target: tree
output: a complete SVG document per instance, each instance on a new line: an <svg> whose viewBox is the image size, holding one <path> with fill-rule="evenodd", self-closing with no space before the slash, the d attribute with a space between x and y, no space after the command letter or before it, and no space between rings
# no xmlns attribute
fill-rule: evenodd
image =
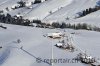
<svg viewBox="0 0 100 66"><path fill-rule="evenodd" d="M72 26L73 29L76 29L76 25L74 23Z"/></svg>
<svg viewBox="0 0 100 66"><path fill-rule="evenodd" d="M86 15L89 14L89 10L87 8L86 11Z"/></svg>
<svg viewBox="0 0 100 66"><path fill-rule="evenodd" d="M82 29L83 25L82 27L82 24L78 23L80 24L77 24L78 29Z"/></svg>
<svg viewBox="0 0 100 66"><path fill-rule="evenodd" d="M85 22L82 26L82 29L87 29L88 26Z"/></svg>
<svg viewBox="0 0 100 66"><path fill-rule="evenodd" d="M41 20L33 20L33 23L41 24Z"/></svg>
<svg viewBox="0 0 100 66"><path fill-rule="evenodd" d="M0 14L4 13L3 12L3 10L0 10Z"/></svg>
<svg viewBox="0 0 100 66"><path fill-rule="evenodd" d="M34 4L41 3L41 0L35 0L34 3Z"/></svg>
<svg viewBox="0 0 100 66"><path fill-rule="evenodd" d="M17 39L17 43L21 43L21 40L19 39Z"/></svg>
<svg viewBox="0 0 100 66"><path fill-rule="evenodd" d="M29 26L30 24L30 22L27 18L24 23L25 26Z"/></svg>
<svg viewBox="0 0 100 66"><path fill-rule="evenodd" d="M52 23L52 27L59 28L62 26L58 23L54 23L56 22Z"/></svg>
<svg viewBox="0 0 100 66"><path fill-rule="evenodd" d="M23 25L24 21L23 17L21 16L19 17L18 17L17 21L17 25Z"/></svg>
<svg viewBox="0 0 100 66"><path fill-rule="evenodd" d="M25 7L26 2L25 4L25 2L21 0L22 1L20 1L17 3L21 6L19 7Z"/></svg>
<svg viewBox="0 0 100 66"><path fill-rule="evenodd" d="M89 13L93 12L92 11L92 8L89 8Z"/></svg>
<svg viewBox="0 0 100 66"><path fill-rule="evenodd" d="M6 6L6 10L9 11L9 8L7 7Z"/></svg>
<svg viewBox="0 0 100 66"><path fill-rule="evenodd" d="M67 27L66 23L63 22L60 27L61 28L66 28Z"/></svg>
<svg viewBox="0 0 100 66"><path fill-rule="evenodd" d="M5 17L5 22L7 23L11 23L12 20L10 19L12 18L10 14L8 12L7 15Z"/></svg>
<svg viewBox="0 0 100 66"><path fill-rule="evenodd" d="M86 14L86 11L84 9L82 17L83 16L87 15Z"/></svg>

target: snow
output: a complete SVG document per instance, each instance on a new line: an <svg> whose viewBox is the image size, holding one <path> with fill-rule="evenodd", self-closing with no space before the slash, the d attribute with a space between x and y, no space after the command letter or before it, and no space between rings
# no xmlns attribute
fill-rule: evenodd
<svg viewBox="0 0 100 66"><path fill-rule="evenodd" d="M4 50L6 51L5 53L6 57L5 58L7 57L6 61L5 59L1 66L9 66L7 65L14 66L40 66L38 65L45 66L49 66L49 64L43 62L39 63L36 62L36 59L37 58L39 57L43 59L51 59L52 57L52 44L53 46L53 57L57 59L63 58L64 59L69 58L67 59L71 59L75 57L76 57L76 55L81 51L76 51L73 53L69 52L65 50L60 49L54 46L57 42L58 44L58 40L54 39L55 40L48 38L44 37L43 35L47 33L53 32L57 32L61 30L51 29L45 29L29 27L19 26L15 25L1 24L7 27L9 29L1 29L0 27L0 37L1 35L0 39L0 43L1 42L3 46L2 50ZM66 29L66 34L73 32L77 32L78 34L73 35L74 41L76 47L79 46L83 51L87 50L93 57L98 57L98 58L100 57L99 54L100 54L98 50L99 50L99 46L100 42L99 41L100 37L100 33L98 32L89 31L81 30L72 30ZM85 66L85 65L79 62L80 63L56 63L53 65L58 66L62 66L60 65L67 66L65 65L72 66ZM9 52L8 54L5 48L7 47L5 46L9 46L6 48L9 49L10 50L10 54ZM16 43L17 39L20 39L21 41L21 43ZM23 46L24 51L19 47ZM34 58L33 56L37 57L36 58ZM91 46L86 46L89 45ZM5 51L1 51L3 52Z"/></svg>
<svg viewBox="0 0 100 66"><path fill-rule="evenodd" d="M20 12L20 15L24 16L28 14L29 13L31 13L29 12L37 6L39 5L37 4L35 4L29 7L32 7L32 9L30 9L26 7L21 8L13 10L14 11L7 12L9 13L13 16L18 15Z"/></svg>
<svg viewBox="0 0 100 66"><path fill-rule="evenodd" d="M79 23L79 22L83 23L87 23L93 25L99 26L99 21L98 23L99 19L99 11L98 11L94 13L92 13L82 18L73 19L77 16L77 13L83 11L84 9L92 7L92 8L96 6L97 5L98 5L99 0L81 0L83 1L77 0L62 0L64 1L60 0L51 0L45 1L39 4L34 4L29 7L33 7L30 9L29 9L26 7L21 8L9 11L9 12L4 9L7 7L9 7L9 9L16 4L18 4L16 3L20 0L13 1L11 0L7 0L6 2L2 0L0 0L1 2L0 10L4 10L5 14L8 13L10 13L12 16L17 15L20 13L20 15L22 15L25 19L29 19L31 20L35 19L39 19L43 21L44 22L50 22L48 23L53 22L59 22L74 23ZM27 0L29 1L25 1L28 2L32 2L32 0ZM11 2L13 4L8 4ZM65 20L68 18L69 18L69 20ZM4 2L6 3L3 3Z"/></svg>
<svg viewBox="0 0 100 66"><path fill-rule="evenodd" d="M87 8L93 7L97 4L95 3L99 0L73 0L70 4L66 6L54 13L45 18L44 21L48 21L52 20L50 21L55 20L62 21L66 19L68 17L72 19L73 18L75 18L76 14L77 13L82 11Z"/></svg>
<svg viewBox="0 0 100 66"><path fill-rule="evenodd" d="M10 8L9 9L16 4L18 4L16 3L20 0L12 0L14 1L10 0L5 0L7 1L0 0L1 1L0 4L1 4L0 6L0 10L4 10L5 13L10 13L12 16L17 15L20 13L20 15L22 15L26 20L27 18L31 20L35 19L39 19L43 21L44 22L62 22L79 23L79 22L91 24L90 23L93 25L99 26L98 22L99 20L99 11L96 12L92 14L90 14L82 18L74 19L77 15L77 13L82 11L87 8L94 7L97 5L98 5L99 0L81 0L83 1L79 0L62 0L64 1L60 0L51 0L45 1L39 4L34 4L31 6L29 6L33 8L29 9L26 7L21 8L9 11L9 12L5 10L6 7ZM27 0L29 1L25 1L28 2L32 2L32 0ZM66 20L66 18L69 18L69 20ZM12 4L9 4L10 3Z"/></svg>
<svg viewBox="0 0 100 66"><path fill-rule="evenodd" d="M74 52L68 52L70 51L60 49L55 46L60 40L61 39L53 39L42 36L46 34L54 33L58 32L63 33L63 30L42 28L30 27L24 26L12 25L0 23L1 24L6 27L8 28L6 29L0 28L0 46L4 47L0 49L0 66L41 66L51 66L50 63L51 62L45 62L42 60L47 59L53 59L51 58L58 59L71 59L76 57L78 53L86 51L88 52L86 53L93 57L100 58L100 51L99 53L100 47L100 34L99 32L83 30L79 30L65 29L65 31L64 33L71 37L72 35L74 45L77 50ZM82 11L87 8L93 7L97 5L99 0L50 0L42 2L42 3L30 5L32 6L29 6L33 8L29 9L26 7L21 8L9 11L5 11L7 10L4 8L8 7L9 9L15 5L16 5L19 0L0 0L0 10L4 10L4 14L9 13L13 16L18 14L23 16L26 20L27 18L31 20L35 19L39 19L43 21L44 22L51 23L54 21L58 22L75 23L75 24L80 23L85 23L100 27L100 10L97 11L80 18L74 19L77 15L77 13ZM54 66L88 66L79 62L77 63L54 63ZM35 60L38 58L41 58L41 63L39 63ZM18 38L19 39L21 40L21 43L17 43ZM31 2L35 0L33 0L28 0L28 2ZM69 20L65 20L68 16ZM73 33L75 34L70 34Z"/></svg>
<svg viewBox="0 0 100 66"><path fill-rule="evenodd" d="M60 0L49 0L44 2L40 4L38 5L40 6L38 6L34 9L28 14L23 18L26 18L33 19L33 17L36 17L36 19L44 19L48 14L49 16L49 12L55 10L56 10L60 7L65 7L63 6L69 5L72 0L62 0L64 1ZM50 5L51 5L51 6L50 7Z"/></svg>
<svg viewBox="0 0 100 66"><path fill-rule="evenodd" d="M74 22L72 21L68 21L74 23L87 23L87 24L95 26L100 27L99 25L100 25L99 21L100 21L99 17L100 19L100 15L98 14L100 14L100 10L98 11L97 11L93 13L87 15L87 16L74 20Z"/></svg>
<svg viewBox="0 0 100 66"><path fill-rule="evenodd" d="M6 7L11 8L15 3L16 5L18 1L19 1L21 0L2 0L4 1L0 2L0 10L4 10L5 12L5 8L8 8Z"/></svg>

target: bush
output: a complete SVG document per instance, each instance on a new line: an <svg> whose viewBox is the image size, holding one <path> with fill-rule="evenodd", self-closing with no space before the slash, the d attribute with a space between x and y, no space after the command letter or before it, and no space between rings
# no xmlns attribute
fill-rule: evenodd
<svg viewBox="0 0 100 66"><path fill-rule="evenodd" d="M80 17L86 16L87 15L98 10L100 10L100 6L95 6L94 8L90 8L86 9L81 12L77 13L79 16Z"/></svg>
<svg viewBox="0 0 100 66"><path fill-rule="evenodd" d="M41 24L41 20L33 20L33 23Z"/></svg>
<svg viewBox="0 0 100 66"><path fill-rule="evenodd" d="M60 27L61 28L66 28L67 27L66 23L62 23Z"/></svg>
<svg viewBox="0 0 100 66"><path fill-rule="evenodd" d="M35 0L34 4L41 3L41 0Z"/></svg>
<svg viewBox="0 0 100 66"><path fill-rule="evenodd" d="M60 28L61 26L61 24L54 22L53 24L52 22L52 27L56 28Z"/></svg>
<svg viewBox="0 0 100 66"><path fill-rule="evenodd" d="M17 2L20 6L18 7L25 7L25 5L26 3L21 0L22 1Z"/></svg>
<svg viewBox="0 0 100 66"><path fill-rule="evenodd" d="M21 16L19 17L15 16L13 17L9 14L6 15L6 17L3 13L2 16L0 13L0 22L9 24L13 24L20 25L29 26L30 24L30 20L26 19L26 20L22 18L24 17Z"/></svg>

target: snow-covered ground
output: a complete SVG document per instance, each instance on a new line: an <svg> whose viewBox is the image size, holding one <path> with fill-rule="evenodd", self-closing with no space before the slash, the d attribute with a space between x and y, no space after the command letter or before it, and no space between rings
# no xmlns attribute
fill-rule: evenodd
<svg viewBox="0 0 100 66"><path fill-rule="evenodd" d="M66 30L65 34L68 34L72 36L73 38L73 42L75 46L78 50L76 51L75 52L71 52L64 50L58 48L54 46L60 40L54 39L52 39L42 36L48 33L61 32L63 32L63 29L57 30L59 29L53 29L30 27L24 26L12 25L0 23L1 26L1 24L6 27L8 28L6 29L4 29L0 27L0 47L3 46L0 49L0 66L41 66L51 66L49 62L46 62L46 63L42 60L47 59L53 59L51 58L58 59L70 59L75 58L78 53L82 51L79 50L80 49L83 51L85 51L92 56L100 59L100 51L99 53L100 47L100 33L98 32L82 30L78 30L64 29ZM87 8L93 7L98 4L96 3L100 0L48 0L38 4L36 4L30 5L34 8L29 9L26 7L21 8L9 11L6 10L7 6L9 9L13 6L16 5L19 0L0 0L0 10L4 10L4 14L9 13L13 16L18 14L22 15L25 19L29 19L31 20L35 19L39 19L43 21L44 22L51 22L53 21L71 23L85 23L100 27L100 10L97 11L89 14L85 16L80 18L74 19L77 15L76 13L80 12ZM89 66L79 62L77 63L62 63L58 62L60 63L54 63L53 66ZM41 63L36 62L36 58L41 58ZM18 38L19 39L21 40L21 43L17 43ZM68 16L69 20L65 20ZM29 0L29 2L33 1L34 0ZM76 34L71 34L71 33L75 33Z"/></svg>
<svg viewBox="0 0 100 66"><path fill-rule="evenodd" d="M22 8L21 11L19 10L21 9L15 10L14 9L14 14L18 14L16 13L21 12L22 14L23 14L24 17L25 18L27 18L31 20L32 19L43 19L50 14L50 11L52 13L60 9L65 6L70 4L72 1L73 0L62 0L64 1L60 0L50 0L46 1L42 3L41 3L36 7L35 8L33 7L32 9L28 9ZM5 0L3 4L1 2L1 6L3 7L0 7L1 9L2 10L6 8L7 7L11 8L11 5L12 7L15 3L16 5L19 0L15 0L17 1L11 1L12 3L13 4L9 4L10 1L5 2ZM22 12L27 12L27 10L30 10L27 15L24 15L24 13L22 13ZM13 12L12 10L11 12ZM33 4L33 6L34 6L34 5ZM16 12L15 13L15 11L16 11ZM13 15L13 14L12 13L12 15Z"/></svg>
<svg viewBox="0 0 100 66"><path fill-rule="evenodd" d="M99 23L100 19L99 20L100 16L100 10L98 11L97 11L86 16L81 18L79 18L75 20L71 20L68 22L67 20L68 24L69 22L74 23L85 23L95 26L93 25L100 27L100 21Z"/></svg>
<svg viewBox="0 0 100 66"><path fill-rule="evenodd" d="M42 59L42 60L45 59L52 59L52 52L53 54L53 58L58 59L67 59L65 58L71 59L75 57L76 57L76 55L80 52L79 50L74 52L70 52L65 50L60 49L54 46L59 40L54 39L56 40L54 40L49 38L44 37L43 35L47 34L48 33L54 32L58 32L61 30L51 29L44 29L32 27L27 27L14 25L2 24L3 25L7 27L7 29L6 30L1 28L0 29L0 45L4 48L0 49L1 53L0 51L0 61L1 59L0 64L2 61L2 64L0 66L30 66L51 66L47 63L43 63L45 62L38 63L36 62L36 58L38 58L38 57ZM81 49L81 50L85 51L85 50L94 57L95 57L99 58L100 56L100 52L98 51L100 46L100 42L99 41L100 37L100 33L98 32L89 31L81 30L74 30L66 29L66 34L69 33L75 32L77 34L71 35L73 36L74 44L76 47L77 48ZM63 66L61 65L65 66L67 65L70 66L87 66L83 64L79 62L80 63L55 63L54 66ZM21 43L16 43L17 39L20 39L21 41ZM21 46L23 46L23 49L20 49ZM6 60L2 60L3 57ZM53 53L52 50L52 45L53 47Z"/></svg>
<svg viewBox="0 0 100 66"><path fill-rule="evenodd" d="M28 14L24 17L26 18L33 19L43 19L50 14L51 11L51 13L56 11L60 9L60 8L70 4L72 1L73 0L49 0L47 1L43 3L42 3L34 9Z"/></svg>
<svg viewBox="0 0 100 66"><path fill-rule="evenodd" d="M1 1L3 2L0 2L0 10L4 10L4 13L6 11L5 8L7 8L7 7L11 9L12 6L16 4L17 4L18 1L21 1L19 0L0 0Z"/></svg>
<svg viewBox="0 0 100 66"><path fill-rule="evenodd" d="M98 23L99 19L99 11L98 11L94 13L92 13L82 18L74 19L77 15L77 13L82 11L87 8L91 8L90 7L92 8L96 6L98 1L100 0L62 0L64 1L60 0L48 0L43 2L39 4L36 4L30 5L34 8L30 9L29 9L26 7L21 8L13 10L7 12L5 9L7 6L10 10L10 8L16 4L17 4L18 1L21 1L19 0L12 0L14 1L10 0L0 0L0 10L4 10L5 13L9 13L13 16L19 14L25 18L25 19L29 19L31 20L35 19L39 19L43 21L44 22L53 22L57 21L60 22L64 22L69 23L67 22L74 23L78 23L80 22L85 23L83 22L88 23L94 25L99 26L99 21ZM32 0L29 0L29 2L32 2ZM69 20L65 20L68 18L69 18Z"/></svg>
<svg viewBox="0 0 100 66"><path fill-rule="evenodd" d="M82 11L87 8L94 7L98 1L99 0L73 0L70 4L64 7L58 11L50 15L43 20L46 21L44 20L49 21L49 20L53 21L51 20L56 21L61 21L66 20L67 17L71 19L74 18L75 18L76 14L77 13Z"/></svg>

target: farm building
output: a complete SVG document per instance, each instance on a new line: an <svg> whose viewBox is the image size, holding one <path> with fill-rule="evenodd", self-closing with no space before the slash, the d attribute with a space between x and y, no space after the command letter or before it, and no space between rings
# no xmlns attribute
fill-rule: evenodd
<svg viewBox="0 0 100 66"><path fill-rule="evenodd" d="M61 33L49 33L48 32L47 37L54 38L60 38L64 35Z"/></svg>

